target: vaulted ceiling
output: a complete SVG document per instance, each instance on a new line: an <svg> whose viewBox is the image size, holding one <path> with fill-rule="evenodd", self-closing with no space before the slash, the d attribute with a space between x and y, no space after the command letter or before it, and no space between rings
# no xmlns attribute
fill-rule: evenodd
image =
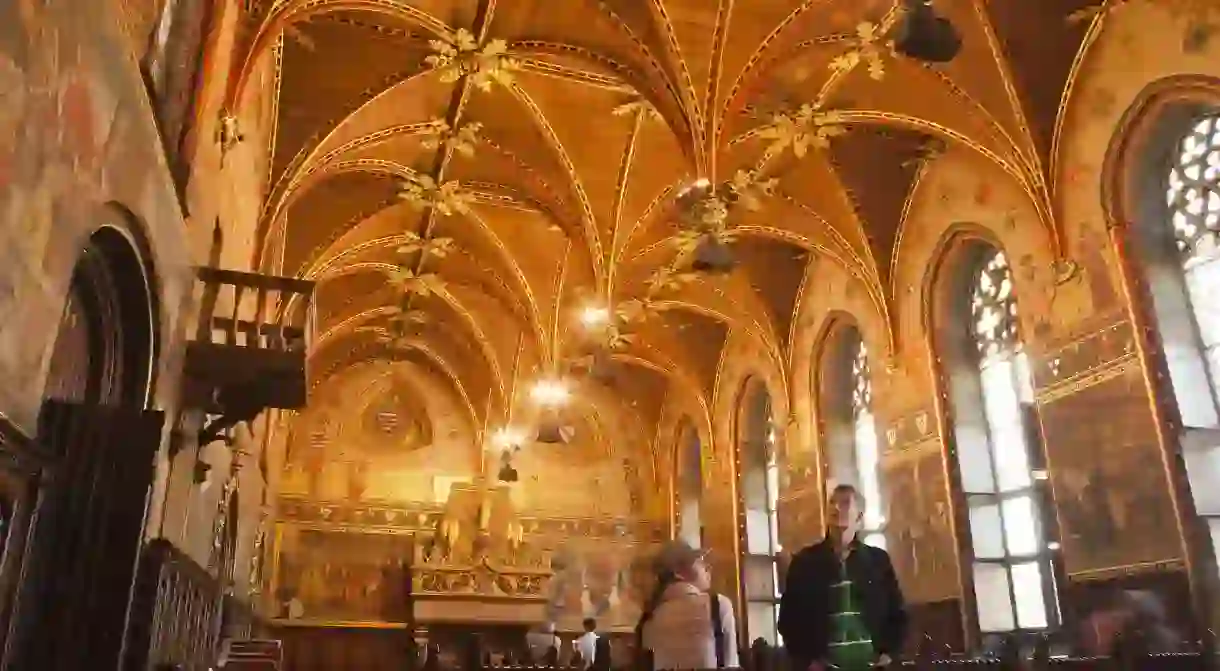
<svg viewBox="0 0 1220 671"><path fill-rule="evenodd" d="M1090 23L1067 20L1089 0L936 0L935 7L962 31L965 48L951 64L928 66L891 52L886 34L902 16L897 5L878 0L250 0L229 99L237 101L254 65L269 49L278 54L279 88L269 192L260 224L259 263L266 271L318 279L319 338L312 371L319 379L371 359L406 356L449 377L477 420L504 421L516 381L543 374L578 374L596 351L577 316L589 306L606 306L622 334L599 360L588 383L612 387L644 423L655 422L667 390L681 390L708 404L726 335L736 329L780 359L791 336L793 310L807 263L840 263L863 282L881 314L893 312L892 270L911 194L928 157L951 145L965 146L999 165L1026 190L1048 226L1054 227L1051 188L1061 104ZM681 235L685 192L698 183L735 196L725 224L738 267L725 275L691 275L689 236Z"/></svg>

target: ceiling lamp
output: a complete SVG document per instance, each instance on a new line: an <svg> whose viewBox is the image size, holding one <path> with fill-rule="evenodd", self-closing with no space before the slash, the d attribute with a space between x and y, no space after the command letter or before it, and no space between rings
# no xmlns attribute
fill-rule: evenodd
<svg viewBox="0 0 1220 671"><path fill-rule="evenodd" d="M729 246L713 234L704 234L700 239L694 251L691 268L697 272L711 274L728 274L735 268L735 259Z"/></svg>
<svg viewBox="0 0 1220 671"><path fill-rule="evenodd" d="M609 322L611 314L610 309L604 306L592 305L584 308L580 314L580 321L585 327L592 328L598 328L604 326Z"/></svg>
<svg viewBox="0 0 1220 671"><path fill-rule="evenodd" d="M564 381L556 379L538 381L531 390L531 398L540 405L548 407L562 406L570 399L570 390Z"/></svg>
<svg viewBox="0 0 1220 671"><path fill-rule="evenodd" d="M558 417L553 417L545 420L540 423L537 434L536 439L538 443L554 445L568 444L575 435L575 428L569 425L564 424Z"/></svg>
<svg viewBox="0 0 1220 671"><path fill-rule="evenodd" d="M904 0L906 8L895 35L895 50L904 56L927 63L946 63L952 61L960 52L962 45L962 39L960 34L948 19L940 16L934 11L930 0Z"/></svg>
<svg viewBox="0 0 1220 671"><path fill-rule="evenodd" d="M524 433L521 429L513 427L503 427L495 432L492 437L492 441L494 446L501 449L517 447L524 443L526 438Z"/></svg>

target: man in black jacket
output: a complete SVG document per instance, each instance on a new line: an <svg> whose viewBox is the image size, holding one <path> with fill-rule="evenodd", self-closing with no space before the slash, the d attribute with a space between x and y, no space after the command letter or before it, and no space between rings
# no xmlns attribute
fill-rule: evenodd
<svg viewBox="0 0 1220 671"><path fill-rule="evenodd" d="M778 628L793 663L793 671L822 671L832 666L844 671L862 671L871 667L889 665L902 648L906 633L907 619L902 595L889 556L884 550L863 544L856 537L862 521L865 501L853 485L839 485L832 491L827 508L827 535L824 540L797 553L790 564L781 601Z"/></svg>

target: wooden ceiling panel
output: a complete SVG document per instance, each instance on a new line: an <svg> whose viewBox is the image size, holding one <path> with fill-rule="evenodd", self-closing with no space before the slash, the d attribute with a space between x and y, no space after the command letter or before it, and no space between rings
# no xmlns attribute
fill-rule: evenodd
<svg viewBox="0 0 1220 671"><path fill-rule="evenodd" d="M728 326L712 317L683 309L671 309L662 313L661 321L665 322L664 328L673 330L674 339L686 349L687 358L692 367L690 372L697 381L705 398L711 399L714 395L721 354L729 332Z"/></svg>
<svg viewBox="0 0 1220 671"><path fill-rule="evenodd" d="M370 23L345 20L343 16L321 16L309 22L295 24L284 44L278 107L280 117L277 124L272 179L278 179L295 155L315 139L320 138L352 110L370 90L377 91L385 87L385 82L418 70L422 59L419 49L410 47L410 37L393 33L385 34L375 29L378 16L369 14L361 17Z"/></svg>
<svg viewBox="0 0 1220 671"><path fill-rule="evenodd" d="M885 75L875 80L860 67L835 77L831 61L861 47L856 30L863 22L880 22L894 6L892 0L779 0L757 4L700 0L399 0L356 12L347 0L309 0L310 20L290 27L283 53L273 198L300 187L286 213L268 206L268 215L288 218L284 273L306 272L302 261L325 255L327 271L393 261L394 239L407 231L455 238L460 251L426 264L488 329L499 368L516 357L518 334L532 366L565 349L563 319L580 296L611 294L615 302L643 295L647 278L674 259L668 240L678 229L672 193L702 177L721 187L738 173L779 182L755 212L731 207L728 224L739 227L739 273L668 295L673 304L724 315L731 325L680 310L646 327L630 351L654 359L710 398L725 334L731 326L763 338L786 337L808 250L836 257L880 291L888 291L893 243L925 133L972 147L978 158L995 162L1035 195L1050 166L1049 152L1067 74L1080 46L1084 27L1067 24L1066 15L1090 0L937 0L937 7L962 30L965 48L954 63L931 67L889 53L886 35L878 40ZM806 103L845 112L847 134L801 158L764 128ZM456 186L471 212L459 217L396 201L403 174L412 172ZM339 279L322 291L327 320L393 299L372 291L372 277ZM437 50L430 41L462 31L478 43L434 71L423 62ZM481 124L471 154L434 141L438 119L459 128ZM324 178L313 184L278 177L304 147L311 155L296 167ZM659 406L669 382L616 392ZM436 327L420 335L425 345L454 348L453 337ZM493 384L485 370L460 373L470 386ZM452 351L446 356L479 360L485 353ZM486 49L503 39L507 53Z"/></svg>
<svg viewBox="0 0 1220 671"><path fill-rule="evenodd" d="M809 253L804 249L782 241L753 236L742 238L733 248L741 267L753 289L758 293L770 314L775 332L780 338L786 340L790 332L796 300L809 258Z"/></svg>
<svg viewBox="0 0 1220 671"><path fill-rule="evenodd" d="M446 117L455 86L441 81L439 75L431 71L418 71L405 78L396 78L383 87L367 92L360 107L352 109L342 124L328 131L324 144L319 149L319 153L324 154L364 139L378 138L395 130L408 135L416 133L419 126Z"/></svg>
<svg viewBox="0 0 1220 671"><path fill-rule="evenodd" d="M307 261L319 253L344 231L380 210L397 202L398 185L396 180L386 175L363 172L347 172L330 176L299 196L288 208L283 258L283 267L290 272L299 272Z"/></svg>
<svg viewBox="0 0 1220 671"><path fill-rule="evenodd" d="M931 137L915 131L875 126L865 126L831 140L830 153L837 172L851 200L868 242L871 254L883 283L888 284L896 236L905 211L907 201L921 167L921 159L926 155Z"/></svg>
<svg viewBox="0 0 1220 671"><path fill-rule="evenodd" d="M968 140L1005 159L1013 159L1019 155L1000 125L979 103L954 86L941 73L900 57L886 62L886 81L901 81L903 86L879 84L862 72L850 74L827 103L827 108L862 113L872 121L889 125L898 125L892 119L897 116L912 119L931 128L932 124L951 129ZM912 89L918 90L918 95L912 95Z"/></svg>
<svg viewBox="0 0 1220 671"><path fill-rule="evenodd" d="M613 111L621 102L621 96L615 92L580 86L560 85L547 81L539 81L533 74L521 77L522 85L538 107L555 136L557 148L572 166L571 184L582 190L592 210L602 247L608 249L613 233L613 221L622 164L627 151L632 144L633 127L612 115Z"/></svg>
<svg viewBox="0 0 1220 671"><path fill-rule="evenodd" d="M314 300L318 332L326 332L344 320L366 309L369 301L355 301L362 296L382 303L393 298L392 292L383 274L372 269L329 278L319 283Z"/></svg>
<svg viewBox="0 0 1220 671"><path fill-rule="evenodd" d="M1089 26L1089 21L1068 21L1073 12L1098 4L1093 0L994 0L986 4L986 13L1000 41L1015 86L1020 95L1024 115L1043 168L1043 177L1050 181L1051 153L1055 128L1069 75Z"/></svg>

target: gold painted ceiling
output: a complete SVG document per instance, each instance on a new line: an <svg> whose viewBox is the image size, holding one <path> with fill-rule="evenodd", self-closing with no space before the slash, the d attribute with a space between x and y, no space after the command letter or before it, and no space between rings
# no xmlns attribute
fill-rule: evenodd
<svg viewBox="0 0 1220 671"><path fill-rule="evenodd" d="M998 164L1027 190L1049 229L1055 229L1051 189L1060 105L1090 24L1066 20L1088 0L937 0L935 7L963 32L964 50L950 65L924 65L891 52L886 33L901 16L897 6L877 0L251 0L229 98L238 101L253 64L269 49L280 55L279 93L269 192L260 224L259 263L267 271L319 279L319 341L311 365L317 381L368 359L408 358L450 378L478 425L505 421L516 378L584 373L598 351L592 377L629 399L643 423L655 422L667 389L684 390L708 404L728 328L740 328L780 360L790 336L793 307L807 262L840 263L864 281L882 314L892 314L896 289L890 279L909 197L926 158L952 144L966 146ZM739 263L727 276L689 274L691 186L699 183L733 200L719 231ZM609 348L600 351L576 315L597 304L612 309L613 332L598 336Z"/></svg>

